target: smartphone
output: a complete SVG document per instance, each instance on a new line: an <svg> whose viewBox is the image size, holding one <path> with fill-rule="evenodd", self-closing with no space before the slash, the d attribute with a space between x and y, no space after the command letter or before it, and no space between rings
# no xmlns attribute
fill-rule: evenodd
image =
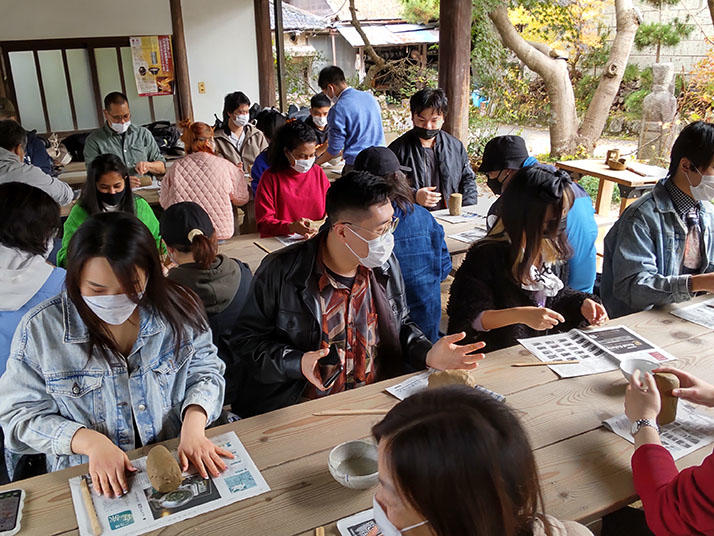
<svg viewBox="0 0 714 536"><path fill-rule="evenodd" d="M323 385L327 390L332 386L343 370L342 362L336 345L332 343L328 355L318 360Z"/></svg>
<svg viewBox="0 0 714 536"><path fill-rule="evenodd" d="M21 527L20 523L25 499L25 491L21 489L16 489L5 491L0 493L0 536L11 536L19 532Z"/></svg>

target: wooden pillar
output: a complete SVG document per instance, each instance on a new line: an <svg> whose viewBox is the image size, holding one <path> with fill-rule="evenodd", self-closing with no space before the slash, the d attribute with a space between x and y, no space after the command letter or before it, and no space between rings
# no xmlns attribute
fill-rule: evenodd
<svg viewBox="0 0 714 536"><path fill-rule="evenodd" d="M174 64L176 76L176 88L178 96L180 120L188 119L193 121L193 113L190 82L187 57L182 11L181 0L170 0L170 6L173 34L173 48Z"/></svg>
<svg viewBox="0 0 714 536"><path fill-rule="evenodd" d="M284 40L282 16L282 0L273 0L275 28L275 51L277 71L278 103L280 111L287 112L286 91L284 80Z"/></svg>
<svg viewBox="0 0 714 536"><path fill-rule="evenodd" d="M470 71L472 2L463 0L440 0L439 54L439 86L445 90L449 101L449 112L445 119L443 129L458 138L465 144L467 143L470 88Z"/></svg>
<svg viewBox="0 0 714 536"><path fill-rule="evenodd" d="M270 26L270 13L269 0L254 0L254 13L256 29L256 38L258 58L259 86L259 101L261 106L266 107L272 107L275 103L275 71L273 57L272 38Z"/></svg>

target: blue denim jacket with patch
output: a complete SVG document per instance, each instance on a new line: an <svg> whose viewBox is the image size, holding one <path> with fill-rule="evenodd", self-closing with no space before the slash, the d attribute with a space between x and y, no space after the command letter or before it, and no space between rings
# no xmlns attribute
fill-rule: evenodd
<svg viewBox="0 0 714 536"><path fill-rule="evenodd" d="M604 260L600 294L604 304L611 318L649 309L654 306L685 301L693 298L688 288L690 275L681 275L685 241L688 230L686 224L679 215L671 197L664 185L666 178L656 184L653 190L628 207L608 233L604 241ZM714 208L710 202L702 202L700 206L700 225L703 248L702 273L714 271Z"/></svg>
<svg viewBox="0 0 714 536"><path fill-rule="evenodd" d="M65 292L36 306L23 317L14 336L6 371L0 378L0 423L5 435L5 445L10 458L29 453L47 454L48 468L53 471L88 462L88 457L73 454L70 446L73 435L81 428L93 429L105 435L124 451L135 449L135 432L144 445L179 436L184 409L195 403L205 410L209 423L218 418L222 408L225 384L223 376L225 365L217 355L210 331L197 332L186 326L186 336L177 355L175 351L175 339L169 326L150 309L141 307L139 334L126 361L117 359L110 363L98 350L88 357L88 331L73 303Z"/></svg>

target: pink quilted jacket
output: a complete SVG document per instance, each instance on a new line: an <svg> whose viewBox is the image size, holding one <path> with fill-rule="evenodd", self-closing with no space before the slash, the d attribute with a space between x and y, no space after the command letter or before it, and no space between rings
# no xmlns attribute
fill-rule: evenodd
<svg viewBox="0 0 714 536"><path fill-rule="evenodd" d="M210 216L219 240L229 239L234 233L234 217L232 204L240 206L248 202L249 198L248 187L243 173L237 166L226 160L206 152L195 152L175 162L168 170L161 182L159 201L164 210L177 202L191 201L200 205Z"/></svg>

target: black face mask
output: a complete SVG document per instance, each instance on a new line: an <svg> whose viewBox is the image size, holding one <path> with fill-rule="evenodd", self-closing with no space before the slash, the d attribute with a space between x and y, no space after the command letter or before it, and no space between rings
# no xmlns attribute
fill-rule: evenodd
<svg viewBox="0 0 714 536"><path fill-rule="evenodd" d="M555 239L562 235L566 231L567 227L567 216L559 220L557 225L551 226L549 230L545 233L550 239Z"/></svg>
<svg viewBox="0 0 714 536"><path fill-rule="evenodd" d="M439 133L440 129L427 129L420 127L415 126L413 130L419 138L427 140L432 139Z"/></svg>
<svg viewBox="0 0 714 536"><path fill-rule="evenodd" d="M559 222L558 227L558 234L561 234L565 232L567 228L567 216L562 218Z"/></svg>
<svg viewBox="0 0 714 536"><path fill-rule="evenodd" d="M105 205L114 206L119 205L123 198L126 191L126 187L123 191L117 192L113 194L104 192L97 191L97 198L101 203Z"/></svg>
<svg viewBox="0 0 714 536"><path fill-rule="evenodd" d="M503 187L503 183L499 180L501 176L502 172L501 170L498 175L494 178L487 177L487 185L494 195L501 195Z"/></svg>

